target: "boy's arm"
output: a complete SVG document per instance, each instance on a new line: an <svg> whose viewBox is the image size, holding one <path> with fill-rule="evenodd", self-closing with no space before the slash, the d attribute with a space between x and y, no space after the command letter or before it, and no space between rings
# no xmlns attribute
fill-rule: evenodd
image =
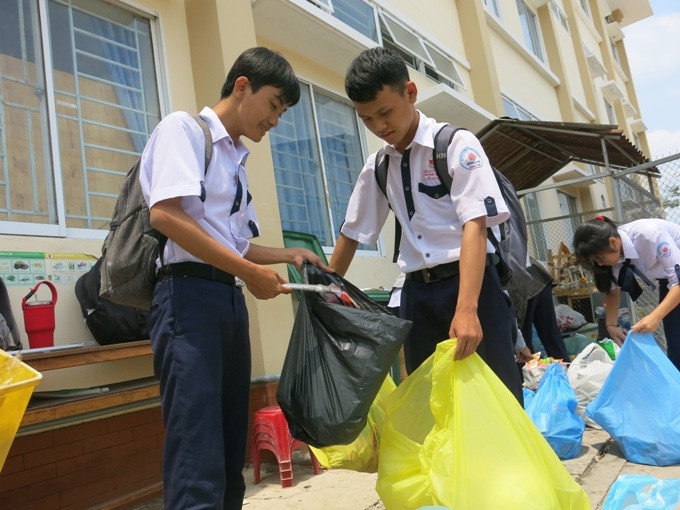
<svg viewBox="0 0 680 510"><path fill-rule="evenodd" d="M308 249L304 248L281 248L269 247L250 243L249 249L245 255L245 258L253 263L265 265L279 263L285 263L294 264L299 271L302 267L302 263L306 260L311 263L318 266L327 272L329 270L328 266L324 263L320 256Z"/></svg>
<svg viewBox="0 0 680 510"><path fill-rule="evenodd" d="M353 240L340 233L329 264L330 268L342 277L344 277L356 252L358 245L358 241Z"/></svg>
<svg viewBox="0 0 680 510"><path fill-rule="evenodd" d="M482 328L477 314L478 304L485 268L487 235L486 230L486 217L481 217L466 222L463 227L463 236L459 263L460 279L458 298L455 314L451 323L449 334L451 338L457 338L457 346L454 355L455 360L462 359L474 353L482 339Z"/></svg>
<svg viewBox="0 0 680 510"><path fill-rule="evenodd" d="M250 292L258 299L267 299L272 298L282 293L289 293L293 291L281 286L286 281L272 269L252 262L240 257L219 243L211 236L190 216L181 207L181 196L157 202L150 210L150 220L152 227L168 237L188 252L212 266L237 276L245 282Z"/></svg>

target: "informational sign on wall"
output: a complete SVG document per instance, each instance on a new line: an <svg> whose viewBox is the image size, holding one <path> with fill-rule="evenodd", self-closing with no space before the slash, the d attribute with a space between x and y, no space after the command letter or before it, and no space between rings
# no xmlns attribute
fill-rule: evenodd
<svg viewBox="0 0 680 510"><path fill-rule="evenodd" d="M93 266L97 259L92 255L72 253L22 252L0 251L0 276L7 286L32 286L39 281L48 280L56 284L75 284L76 280Z"/></svg>

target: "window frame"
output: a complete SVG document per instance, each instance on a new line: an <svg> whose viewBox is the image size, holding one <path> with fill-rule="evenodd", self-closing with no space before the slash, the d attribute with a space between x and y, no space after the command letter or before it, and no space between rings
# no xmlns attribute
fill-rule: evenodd
<svg viewBox="0 0 680 510"><path fill-rule="evenodd" d="M541 62L546 63L542 35L536 14L527 4L524 0L516 0L517 7L525 43L526 48Z"/></svg>
<svg viewBox="0 0 680 510"><path fill-rule="evenodd" d="M501 19L501 13L500 8L498 2L498 0L483 0L483 3L487 11L494 15L496 18Z"/></svg>
<svg viewBox="0 0 680 510"><path fill-rule="evenodd" d="M362 170L369 152L364 125L351 104L347 99L332 91L314 82L300 79L300 83L304 87L302 93L308 95L312 129L315 137L313 143L317 151L323 197L319 203L310 203L305 200L304 206L308 208L323 205L325 209L325 217L329 224L331 244L327 244L324 239L319 239L325 253L330 254L334 248L337 237L336 228L339 233L340 225L336 224L335 217L339 215L344 218L347 206L336 211L329 196L331 187L329 181L332 177L328 168L321 135L320 118L317 108L317 96L322 95L347 107L351 110L352 122L358 134L357 142L362 154L358 159L360 167L348 169L356 172L357 179ZM357 251L363 256L383 256L384 252L381 234L374 248L370 248L360 244ZM283 230L291 230L284 225L285 220L281 208L281 201L277 200ZM276 136L277 127L270 132L270 145L273 141L272 135ZM274 159L275 175L278 171ZM304 103L300 101L293 109ZM279 182L275 182L277 189L279 189ZM356 183L356 180L352 184L352 189ZM272 146L272 153L276 152Z"/></svg>
<svg viewBox="0 0 680 510"><path fill-rule="evenodd" d="M50 0L37 0L36 5L36 18L32 27L34 31L33 37L36 42L34 59L36 83L44 82L44 105L39 106L40 115L46 118L43 133L49 153L44 156L46 162L44 170L48 195L51 194L47 205L48 223L22 221L0 220L0 235L26 235L40 237L51 237L81 239L104 239L109 231L108 222L98 228L79 227L67 226L72 215L67 214L68 204L63 174L63 156L60 146L60 140L64 135L60 131L58 123L66 117L57 111L57 104L65 93L55 87L55 65L52 57L54 49L51 37ZM152 58L152 64L155 81L153 88L158 102L158 114L161 119L167 109L167 96L162 71L163 53L157 15L145 9L115 2L112 7L126 12L135 17L144 18L148 23L148 35ZM69 8L69 15L81 11L108 21L112 20L105 12L87 10L80 3L73 1L62 2L54 0L54 6ZM96 98L74 92L73 101L91 100ZM71 53L68 58L75 58L79 51L76 47L71 47ZM79 151L86 151L88 146L81 138ZM74 26L69 26L72 36L78 29ZM121 168L121 180L129 168ZM82 171L87 173L88 169L83 166ZM32 158L33 154L27 154L26 158ZM88 211L86 217L92 219ZM143 87L142 92L150 90ZM7 207L12 210L12 203Z"/></svg>
<svg viewBox="0 0 680 510"><path fill-rule="evenodd" d="M466 88L454 59L442 49L432 42L396 19L393 15L381 8L377 8L379 20L380 44L385 47L390 47L398 51L409 65L434 80L447 85L455 90L465 90ZM412 42L417 42L419 51L409 46L406 41L402 41L395 34L392 24L410 35ZM450 69L442 69L442 64L450 66ZM383 27L387 32L387 46ZM437 55L437 59L433 58L430 51ZM442 61L437 66L438 59Z"/></svg>

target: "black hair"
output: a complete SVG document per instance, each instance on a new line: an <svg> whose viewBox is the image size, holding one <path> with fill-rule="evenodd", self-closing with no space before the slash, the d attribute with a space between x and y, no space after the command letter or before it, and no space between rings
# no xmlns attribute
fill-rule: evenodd
<svg viewBox="0 0 680 510"><path fill-rule="evenodd" d="M290 107L298 103L300 96L300 88L298 80L291 66L283 56L265 47L253 47L241 53L232 66L221 91L221 99L230 96L233 91L236 79L241 76L247 77L254 94L262 87L268 85L278 88L281 92L283 102Z"/></svg>
<svg viewBox="0 0 680 510"><path fill-rule="evenodd" d="M365 103L375 100L378 94L386 85L403 95L405 85L410 79L406 64L402 57L395 51L384 47L375 47L364 51L355 58L347 70L345 78L345 91L350 100L357 103Z"/></svg>
<svg viewBox="0 0 680 510"><path fill-rule="evenodd" d="M592 258L603 252L611 252L616 251L610 245L609 239L612 237L620 238L616 224L610 219L604 216L597 216L597 217L582 224L577 227L574 233L573 242L574 253L579 264L592 272L596 288L601 292L605 293L610 291L613 278L612 266L602 266L596 263Z"/></svg>

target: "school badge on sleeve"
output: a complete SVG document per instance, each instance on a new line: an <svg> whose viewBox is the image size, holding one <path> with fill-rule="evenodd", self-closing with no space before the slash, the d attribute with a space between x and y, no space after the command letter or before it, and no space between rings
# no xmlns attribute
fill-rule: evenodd
<svg viewBox="0 0 680 510"><path fill-rule="evenodd" d="M471 147L466 147L459 153L459 161L460 165L469 170L477 169L481 167L483 163L483 161L480 155L476 150Z"/></svg>

